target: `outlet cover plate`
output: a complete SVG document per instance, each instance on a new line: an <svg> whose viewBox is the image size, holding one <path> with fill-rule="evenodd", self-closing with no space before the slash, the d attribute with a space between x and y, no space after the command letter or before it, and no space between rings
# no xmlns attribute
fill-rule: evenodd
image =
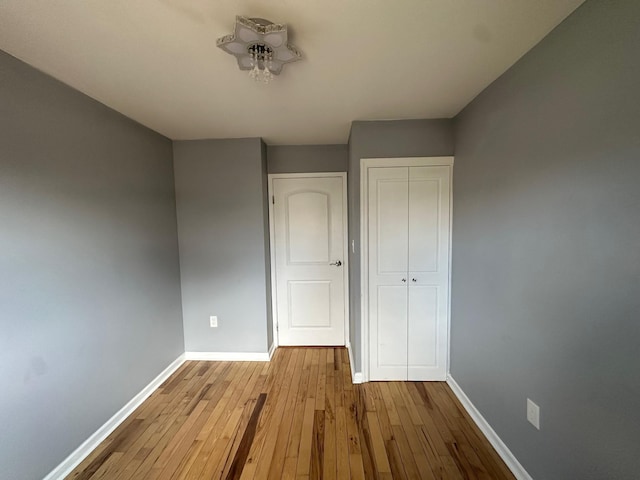
<svg viewBox="0 0 640 480"><path fill-rule="evenodd" d="M531 400L527 398L527 419L535 428L540 429L540 407Z"/></svg>
<svg viewBox="0 0 640 480"><path fill-rule="evenodd" d="M217 316L210 316L210 327L213 328L217 328L218 326L218 320Z"/></svg>

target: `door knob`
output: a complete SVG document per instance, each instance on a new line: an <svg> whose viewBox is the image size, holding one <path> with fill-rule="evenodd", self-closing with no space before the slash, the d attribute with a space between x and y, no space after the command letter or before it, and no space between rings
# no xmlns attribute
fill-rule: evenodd
<svg viewBox="0 0 640 480"><path fill-rule="evenodd" d="M417 282L417 279L416 278L412 278L412 282Z"/></svg>
<svg viewBox="0 0 640 480"><path fill-rule="evenodd" d="M401 281L404 283L407 281L406 278L402 278Z"/></svg>
<svg viewBox="0 0 640 480"><path fill-rule="evenodd" d="M339 267L343 264L342 263L340 260L335 261L337 262L330 263L330 265L333 265Z"/></svg>

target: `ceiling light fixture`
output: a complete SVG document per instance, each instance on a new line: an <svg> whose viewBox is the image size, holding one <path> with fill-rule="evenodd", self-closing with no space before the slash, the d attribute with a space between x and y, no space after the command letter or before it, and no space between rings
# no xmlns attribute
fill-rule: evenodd
<svg viewBox="0 0 640 480"><path fill-rule="evenodd" d="M280 75L284 64L293 62L301 59L301 53L292 45L288 43L288 37L287 26L283 24L275 24L265 19L237 16L234 33L217 39L217 46L237 58L238 65L241 70L250 70L249 76L257 81L268 83L272 80L274 75Z"/></svg>

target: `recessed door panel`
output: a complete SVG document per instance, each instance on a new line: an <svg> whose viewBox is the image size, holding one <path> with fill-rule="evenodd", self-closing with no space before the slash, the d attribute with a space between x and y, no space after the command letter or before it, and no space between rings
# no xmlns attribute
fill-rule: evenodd
<svg viewBox="0 0 640 480"><path fill-rule="evenodd" d="M448 303L447 288L438 286L409 286L408 301L408 330L409 334L408 351L408 381L419 381L446 380L446 370L448 339Z"/></svg>
<svg viewBox="0 0 640 480"><path fill-rule="evenodd" d="M409 183L409 263L411 271L434 272L438 271L438 258L440 227L440 179L422 178L415 178L411 176ZM412 174L416 171L411 169Z"/></svg>
<svg viewBox="0 0 640 480"><path fill-rule="evenodd" d="M437 365L437 350L438 288L433 286L410 286L408 290L408 366L433 367Z"/></svg>
<svg viewBox="0 0 640 480"><path fill-rule="evenodd" d="M407 368L407 289L403 286L378 286L374 310L377 320L377 327L375 333L378 354L376 363L379 380L393 379L398 375L406 376Z"/></svg>
<svg viewBox="0 0 640 480"><path fill-rule="evenodd" d="M331 328L331 281L290 281L288 285L289 315L289 328Z"/></svg>
<svg viewBox="0 0 640 480"><path fill-rule="evenodd" d="M287 235L287 255L289 264L316 264L329 262L330 246L330 236L331 228L329 216L330 198L326 193L321 192L300 190L286 196L285 212Z"/></svg>
<svg viewBox="0 0 640 480"><path fill-rule="evenodd" d="M377 274L402 273L407 272L408 250L406 233L408 222L407 210L408 206L408 198L406 184L405 168L401 178L382 178L376 179L377 199L377 226L376 230L377 242Z"/></svg>

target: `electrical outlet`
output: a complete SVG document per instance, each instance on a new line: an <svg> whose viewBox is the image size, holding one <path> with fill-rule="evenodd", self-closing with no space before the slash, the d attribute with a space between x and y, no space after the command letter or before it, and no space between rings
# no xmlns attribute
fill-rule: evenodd
<svg viewBox="0 0 640 480"><path fill-rule="evenodd" d="M218 327L218 320L217 316L210 316L210 327L212 328L214 328Z"/></svg>
<svg viewBox="0 0 640 480"><path fill-rule="evenodd" d="M531 400L527 398L527 419L535 428L540 429L540 407Z"/></svg>

